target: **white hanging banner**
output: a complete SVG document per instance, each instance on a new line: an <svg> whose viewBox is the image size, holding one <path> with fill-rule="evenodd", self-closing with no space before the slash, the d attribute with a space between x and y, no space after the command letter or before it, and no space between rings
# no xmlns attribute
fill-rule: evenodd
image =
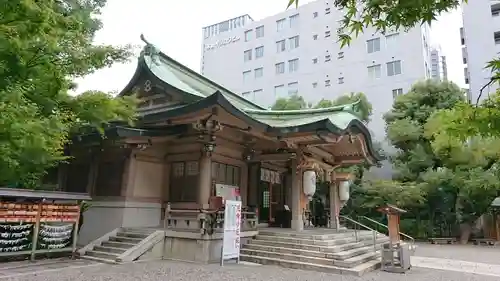
<svg viewBox="0 0 500 281"><path fill-rule="evenodd" d="M263 181L275 184L281 184L281 174L278 172L270 170L263 168L261 168L260 176L260 180Z"/></svg>
<svg viewBox="0 0 500 281"><path fill-rule="evenodd" d="M224 260L235 259L239 262L240 252L241 209L241 201L227 200L225 201L224 224L223 243L222 247L221 260L221 264L223 266Z"/></svg>

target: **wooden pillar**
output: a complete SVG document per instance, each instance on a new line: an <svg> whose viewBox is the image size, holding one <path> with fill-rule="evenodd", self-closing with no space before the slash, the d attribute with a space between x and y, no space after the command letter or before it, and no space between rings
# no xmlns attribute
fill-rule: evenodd
<svg viewBox="0 0 500 281"><path fill-rule="evenodd" d="M209 203L211 192L211 157L210 153L203 153L199 162L199 171L198 194L198 202L199 206L205 209L209 209Z"/></svg>
<svg viewBox="0 0 500 281"><path fill-rule="evenodd" d="M291 159L291 165L292 191L291 189L292 197L291 195L292 200L291 204L292 212L291 228L294 230L299 231L303 230L304 226L303 219L302 200L302 178L301 180L302 174L301 169L297 167L298 161L297 159Z"/></svg>
<svg viewBox="0 0 500 281"><path fill-rule="evenodd" d="M330 228L338 230L340 226L339 219L339 210L338 189L337 182L331 178L329 189L330 211Z"/></svg>

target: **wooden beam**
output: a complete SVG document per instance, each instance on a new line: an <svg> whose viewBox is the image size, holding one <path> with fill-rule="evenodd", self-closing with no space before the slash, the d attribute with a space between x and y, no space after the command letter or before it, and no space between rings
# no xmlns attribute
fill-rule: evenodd
<svg viewBox="0 0 500 281"><path fill-rule="evenodd" d="M254 156L250 161L253 162L276 161L287 161L292 158L296 156L295 155L294 153L274 153L272 154L262 154Z"/></svg>
<svg viewBox="0 0 500 281"><path fill-rule="evenodd" d="M281 173L283 173L288 171L288 168L282 167L266 162L262 162L261 165L262 168L264 168L277 171Z"/></svg>

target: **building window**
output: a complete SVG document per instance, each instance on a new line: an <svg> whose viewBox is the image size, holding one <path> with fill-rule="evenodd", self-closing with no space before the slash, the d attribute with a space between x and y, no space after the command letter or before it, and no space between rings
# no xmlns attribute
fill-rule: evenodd
<svg viewBox="0 0 500 281"><path fill-rule="evenodd" d="M372 53L375 52L380 51L380 38L377 38L373 39L367 40L367 51L368 53Z"/></svg>
<svg viewBox="0 0 500 281"><path fill-rule="evenodd" d="M277 85L279 86L275 86L274 89L275 98L277 99L282 98L286 98L287 96L284 85Z"/></svg>
<svg viewBox="0 0 500 281"><path fill-rule="evenodd" d="M178 162L172 163L170 186L173 187L168 190L170 194L169 199L173 202L184 202L195 201L197 197L197 188L196 188L198 180L198 162L194 161L187 162Z"/></svg>
<svg viewBox="0 0 500 281"><path fill-rule="evenodd" d="M297 72L299 67L299 59L292 59L294 60L289 60L288 62L289 68L289 72Z"/></svg>
<svg viewBox="0 0 500 281"><path fill-rule="evenodd" d="M259 38L264 37L264 26L258 26L260 27L256 27L255 31L256 35L256 38Z"/></svg>
<svg viewBox="0 0 500 281"><path fill-rule="evenodd" d="M299 22L299 14L296 14L289 17L290 24L290 28L296 28L298 26Z"/></svg>
<svg viewBox="0 0 500 281"><path fill-rule="evenodd" d="M325 38L327 38L331 36L331 32L329 31L325 31Z"/></svg>
<svg viewBox="0 0 500 281"><path fill-rule="evenodd" d="M295 36L290 38L289 39L289 47L290 49L294 49L299 47L299 36Z"/></svg>
<svg viewBox="0 0 500 281"><path fill-rule="evenodd" d="M500 44L500 32L495 32L494 35L494 40L495 44Z"/></svg>
<svg viewBox="0 0 500 281"><path fill-rule="evenodd" d="M280 63L275 64L276 74L283 74L285 71L285 64L284 62L280 62Z"/></svg>
<svg viewBox="0 0 500 281"><path fill-rule="evenodd" d="M325 80L325 87L330 87L331 85L331 81L329 80Z"/></svg>
<svg viewBox="0 0 500 281"><path fill-rule="evenodd" d="M312 60L313 64L317 64L318 62L318 58L313 58Z"/></svg>
<svg viewBox="0 0 500 281"><path fill-rule="evenodd" d="M236 166L214 162L212 162L211 173L212 171L212 178L216 184L222 184L236 186L241 186L240 177L240 168Z"/></svg>
<svg viewBox="0 0 500 281"><path fill-rule="evenodd" d="M325 8L325 14L330 14L331 9L328 7L329 8Z"/></svg>
<svg viewBox="0 0 500 281"><path fill-rule="evenodd" d="M403 94L403 89L401 88L397 88L399 89L393 89L392 92L393 98L397 98L396 97Z"/></svg>
<svg viewBox="0 0 500 281"><path fill-rule="evenodd" d="M276 20L277 30L278 32L283 30L285 28L285 24L286 20L284 17L283 19L281 19L277 21Z"/></svg>
<svg viewBox="0 0 500 281"><path fill-rule="evenodd" d="M318 16L318 12L313 12L313 18L317 18Z"/></svg>
<svg viewBox="0 0 500 281"><path fill-rule="evenodd" d="M245 41L246 42L250 41L251 39L252 30L249 30L245 31L244 35Z"/></svg>
<svg viewBox="0 0 500 281"><path fill-rule="evenodd" d="M254 74L255 78L259 78L263 76L263 68L257 68L254 70Z"/></svg>
<svg viewBox="0 0 500 281"><path fill-rule="evenodd" d="M277 41L276 44L277 53L280 53L286 50L286 44L285 40L279 40L281 41Z"/></svg>
<svg viewBox="0 0 500 281"><path fill-rule="evenodd" d="M327 54L329 55L325 55L325 62L327 62L331 61L331 55Z"/></svg>
<svg viewBox="0 0 500 281"><path fill-rule="evenodd" d="M244 60L245 62L248 61L252 60L252 50L247 50L245 51L244 52Z"/></svg>
<svg viewBox="0 0 500 281"><path fill-rule="evenodd" d="M245 82L249 81L249 79L251 75L251 71L250 70L248 71L244 71L243 74L243 81Z"/></svg>
<svg viewBox="0 0 500 281"><path fill-rule="evenodd" d="M389 62L387 64L387 75L389 76L393 76L398 75L402 73L401 61L399 60L395 61Z"/></svg>
<svg viewBox="0 0 500 281"><path fill-rule="evenodd" d="M313 88L317 88L318 84L317 82L313 82L312 84Z"/></svg>
<svg viewBox="0 0 500 281"><path fill-rule="evenodd" d="M258 96L258 94L262 93L264 91L261 89L257 89L259 90L255 90L253 91L254 97L254 98Z"/></svg>
<svg viewBox="0 0 500 281"><path fill-rule="evenodd" d="M344 77L339 77L338 80L338 84L343 84L344 82Z"/></svg>
<svg viewBox="0 0 500 281"><path fill-rule="evenodd" d="M259 58L263 57L264 53L264 46L260 46L260 47L255 48L255 57L256 59Z"/></svg>
<svg viewBox="0 0 500 281"><path fill-rule="evenodd" d="M369 77L372 79L376 79L381 78L381 65L379 64L377 65L375 65L367 67Z"/></svg>
<svg viewBox="0 0 500 281"><path fill-rule="evenodd" d="M500 15L500 6L496 5L491 5L491 14L494 18L495 17Z"/></svg>
<svg viewBox="0 0 500 281"><path fill-rule="evenodd" d="M294 95L298 95L298 82L291 82L293 83L288 83L288 95L290 96Z"/></svg>
<svg viewBox="0 0 500 281"><path fill-rule="evenodd" d="M338 55L338 59L343 59L344 57L344 52L339 52Z"/></svg>
<svg viewBox="0 0 500 281"><path fill-rule="evenodd" d="M399 33L395 33L385 36L386 38L386 44L388 48L392 48L396 46L397 46L397 40L399 36Z"/></svg>

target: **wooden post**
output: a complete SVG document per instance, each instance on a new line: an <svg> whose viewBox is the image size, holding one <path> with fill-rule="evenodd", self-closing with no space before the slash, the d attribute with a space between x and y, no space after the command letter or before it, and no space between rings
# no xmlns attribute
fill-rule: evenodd
<svg viewBox="0 0 500 281"><path fill-rule="evenodd" d="M36 215L35 222L33 229L32 243L32 247L30 256L30 260L33 261L35 260L39 234L40 226L40 221L42 210L43 203L45 200L43 199L39 202L38 207L38 211Z"/></svg>
<svg viewBox="0 0 500 281"><path fill-rule="evenodd" d="M76 259L77 244L79 227L79 223L81 214L81 210L83 206L83 201L78 203L79 206L78 213L73 230L72 245L72 259Z"/></svg>

